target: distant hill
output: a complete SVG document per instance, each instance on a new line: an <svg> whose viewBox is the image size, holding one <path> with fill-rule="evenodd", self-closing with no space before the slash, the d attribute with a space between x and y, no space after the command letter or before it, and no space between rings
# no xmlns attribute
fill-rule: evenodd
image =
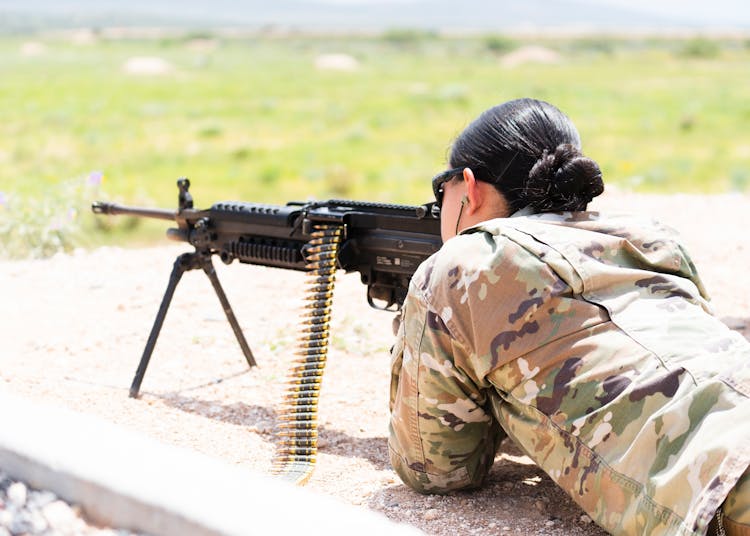
<svg viewBox="0 0 750 536"><path fill-rule="evenodd" d="M607 6L593 0L439 0L407 0L361 4L334 2L327 0L182 0L178 3L166 0L38 0L0 0L0 27L20 29L93 25L148 25L204 27L227 26L260 27L274 26L337 30L374 30L388 28L410 28L431 30L482 31L530 28L599 28L604 29L699 27L707 22L691 18L681 10L657 17L633 8ZM738 18L726 13L726 24L750 28L750 17Z"/></svg>

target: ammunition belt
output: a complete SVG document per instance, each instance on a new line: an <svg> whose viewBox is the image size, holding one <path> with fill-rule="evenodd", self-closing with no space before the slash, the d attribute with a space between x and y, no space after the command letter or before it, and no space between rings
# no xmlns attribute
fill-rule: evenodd
<svg viewBox="0 0 750 536"><path fill-rule="evenodd" d="M309 277L303 326L300 335L294 364L289 373L287 392L278 420L277 433L277 450L273 462L272 473L296 484L305 484L311 476L315 466L317 451L317 408L320 385L327 357L331 304L335 277L337 253L341 238L342 227L336 225L316 225L305 251Z"/></svg>

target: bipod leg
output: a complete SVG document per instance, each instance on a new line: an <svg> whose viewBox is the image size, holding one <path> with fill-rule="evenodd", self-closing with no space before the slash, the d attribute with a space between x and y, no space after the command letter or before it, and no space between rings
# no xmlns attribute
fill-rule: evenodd
<svg viewBox="0 0 750 536"><path fill-rule="evenodd" d="M220 283L214 267L209 256L204 256L201 261L202 268L208 277L223 308L227 318L232 328L249 366L252 367L256 366L256 362L232 309Z"/></svg>
<svg viewBox="0 0 750 536"><path fill-rule="evenodd" d="M184 272L194 268L194 253L186 253L181 255L175 260L172 271L170 275L169 282L150 333L130 389L129 397L137 398L143 378L165 318L168 309L177 286Z"/></svg>

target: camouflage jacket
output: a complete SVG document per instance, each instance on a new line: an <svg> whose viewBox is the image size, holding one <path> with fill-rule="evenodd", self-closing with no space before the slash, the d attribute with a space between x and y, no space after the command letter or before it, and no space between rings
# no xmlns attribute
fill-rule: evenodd
<svg viewBox="0 0 750 536"><path fill-rule="evenodd" d="M711 517L750 462L750 343L712 316L703 286L690 259L672 231L651 221L628 216L607 217L591 212L510 217L484 222L447 241L439 251L422 264L412 279L392 357L390 453L393 466L405 482L420 492L443 492L480 485L491 467L498 443L506 433L601 526L615 534L704 534Z"/></svg>

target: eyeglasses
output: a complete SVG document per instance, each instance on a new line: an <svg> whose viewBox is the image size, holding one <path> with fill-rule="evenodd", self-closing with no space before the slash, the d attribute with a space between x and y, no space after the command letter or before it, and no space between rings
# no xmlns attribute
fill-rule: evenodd
<svg viewBox="0 0 750 536"><path fill-rule="evenodd" d="M441 209L444 193L444 184L452 179L458 174L463 172L464 166L459 168L455 168L444 171L432 178L432 188L436 201L435 206Z"/></svg>

